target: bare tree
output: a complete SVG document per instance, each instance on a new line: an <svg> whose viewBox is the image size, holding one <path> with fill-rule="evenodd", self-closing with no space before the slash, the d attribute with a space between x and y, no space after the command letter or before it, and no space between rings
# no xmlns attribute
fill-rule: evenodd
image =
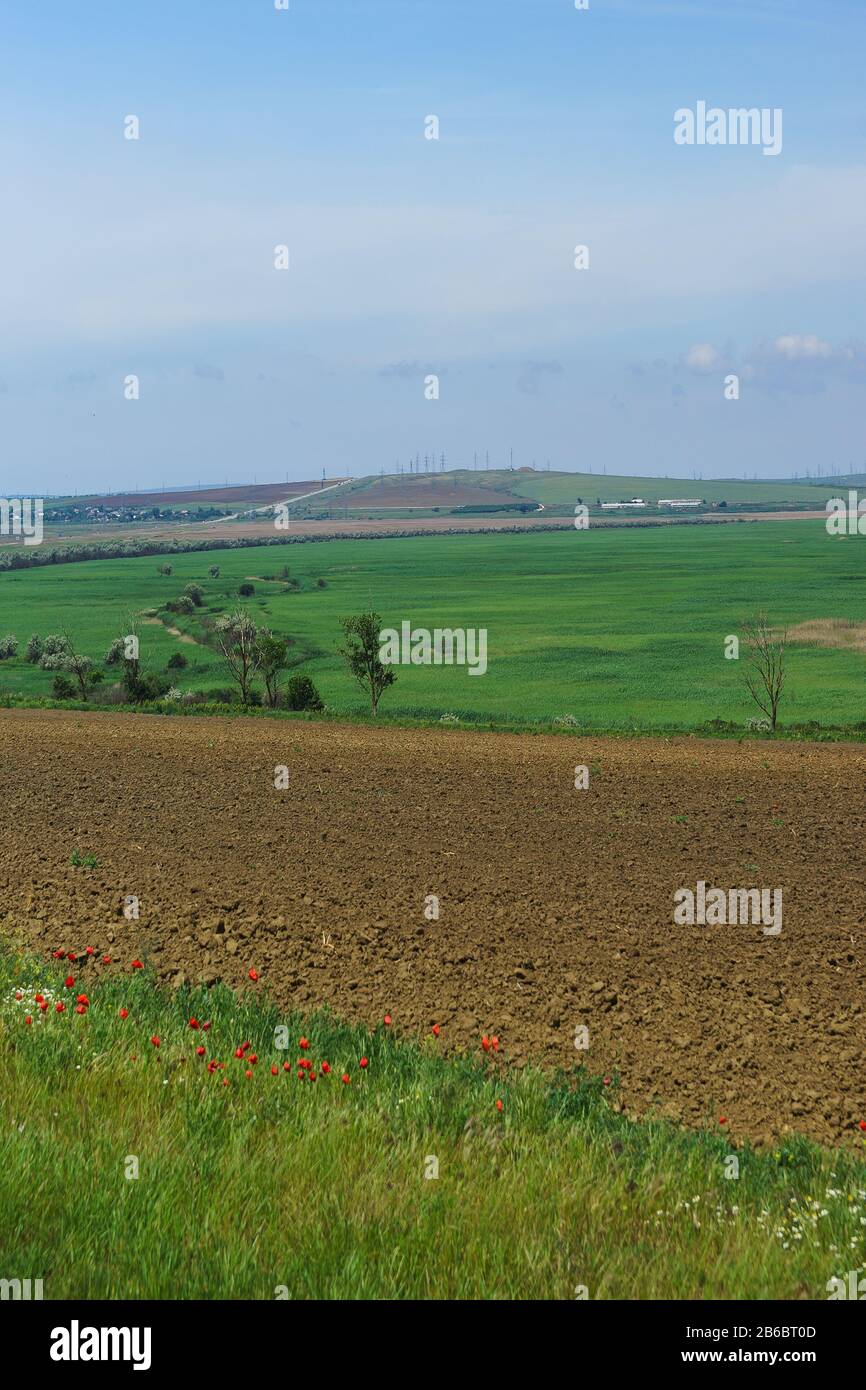
<svg viewBox="0 0 866 1390"><path fill-rule="evenodd" d="M778 632L770 628L765 614L759 613L743 623L742 628L746 644L748 669L745 678L746 686L753 700L769 721L772 732L776 730L779 704L786 677L785 656L788 637L787 627Z"/></svg>
<svg viewBox="0 0 866 1390"><path fill-rule="evenodd" d="M257 641L258 632L254 622L247 610L237 609L231 614L220 618L216 625L216 637L223 660L231 677L238 685L243 705L251 704L252 682L260 663L260 653Z"/></svg>

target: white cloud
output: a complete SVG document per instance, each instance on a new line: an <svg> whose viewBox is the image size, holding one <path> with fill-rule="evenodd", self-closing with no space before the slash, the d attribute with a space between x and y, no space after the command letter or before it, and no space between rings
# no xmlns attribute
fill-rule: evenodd
<svg viewBox="0 0 866 1390"><path fill-rule="evenodd" d="M689 348L684 357L684 363L689 370L703 373L712 371L718 367L721 361L721 354L711 343L696 344Z"/></svg>
<svg viewBox="0 0 866 1390"><path fill-rule="evenodd" d="M792 361L805 361L822 358L826 359L833 356L833 347L827 342L820 339L814 334L786 334L775 339L774 347L781 356Z"/></svg>

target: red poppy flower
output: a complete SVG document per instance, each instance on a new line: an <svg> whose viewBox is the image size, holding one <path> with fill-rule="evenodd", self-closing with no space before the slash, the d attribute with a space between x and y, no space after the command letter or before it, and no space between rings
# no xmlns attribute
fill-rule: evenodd
<svg viewBox="0 0 866 1390"><path fill-rule="evenodd" d="M199 1023L197 1019L191 1018L189 1021L189 1027L196 1030L199 1029Z"/></svg>
<svg viewBox="0 0 866 1390"><path fill-rule="evenodd" d="M309 1040L302 1036L299 1041L299 1046L302 1050L304 1049L308 1049L310 1045Z"/></svg>
<svg viewBox="0 0 866 1390"><path fill-rule="evenodd" d="M275 1076L279 1074L279 1069L276 1065L272 1065L270 1071L271 1069L271 1074Z"/></svg>
<svg viewBox="0 0 866 1390"><path fill-rule="evenodd" d="M723 1125L727 1123L727 1117L725 1116L720 1116L719 1119L719 1125Z"/></svg>
<svg viewBox="0 0 866 1390"><path fill-rule="evenodd" d="M252 981L257 981L259 977L257 972L253 967L248 971L249 977Z"/></svg>
<svg viewBox="0 0 866 1390"><path fill-rule="evenodd" d="M499 1047L499 1041L498 1037L494 1036L490 1039L494 1051L498 1051Z"/></svg>
<svg viewBox="0 0 866 1390"><path fill-rule="evenodd" d="M111 956L107 955L103 955L102 959L102 963L106 965L112 962Z"/></svg>
<svg viewBox="0 0 866 1390"><path fill-rule="evenodd" d="M287 1072L291 1069L291 1065L286 1060L283 1064L283 1070Z"/></svg>
<svg viewBox="0 0 866 1390"><path fill-rule="evenodd" d="M56 1008L56 1012L61 1013L65 1011L65 1006L62 1002L58 1002L55 1007Z"/></svg>
<svg viewBox="0 0 866 1390"><path fill-rule="evenodd" d="M40 1004L44 1003L44 997L40 992L34 996L34 1002Z"/></svg>
<svg viewBox="0 0 866 1390"><path fill-rule="evenodd" d="M251 1054L248 1060L251 1065L255 1065L258 1060L257 1054Z"/></svg>
<svg viewBox="0 0 866 1390"><path fill-rule="evenodd" d="M82 1004L77 1004L75 1010L76 1014L83 1015L87 1013L87 1007Z"/></svg>
<svg viewBox="0 0 866 1390"><path fill-rule="evenodd" d="M40 1011L45 1012L48 1008L48 1003L43 1000L39 1005Z"/></svg>
<svg viewBox="0 0 866 1390"><path fill-rule="evenodd" d="M52 957L55 959L62 959L65 953L61 950L57 950L52 953Z"/></svg>
<svg viewBox="0 0 866 1390"><path fill-rule="evenodd" d="M205 1046L201 1045L196 1048L196 1055L200 1056L204 1056L206 1052Z"/></svg>
<svg viewBox="0 0 866 1390"><path fill-rule="evenodd" d="M67 959L72 962L76 962L76 955L73 951L67 954Z"/></svg>
<svg viewBox="0 0 866 1390"><path fill-rule="evenodd" d="M316 1077L316 1072L311 1070L308 1074L311 1081L315 1081Z"/></svg>
<svg viewBox="0 0 866 1390"><path fill-rule="evenodd" d="M361 1069L366 1069L368 1066L368 1060L365 1055L359 1060L359 1065Z"/></svg>
<svg viewBox="0 0 866 1390"><path fill-rule="evenodd" d="M253 1074L252 1070L250 1069L246 1069L245 1074L247 1078L252 1078Z"/></svg>
<svg viewBox="0 0 866 1390"><path fill-rule="evenodd" d="M21 991L16 991L15 996L16 1000L19 1001L21 1000L23 996Z"/></svg>
<svg viewBox="0 0 866 1390"><path fill-rule="evenodd" d="M25 1017L25 1024L27 1025L31 1025L32 1023L32 1016L29 1015Z"/></svg>
<svg viewBox="0 0 866 1390"><path fill-rule="evenodd" d="M861 1131L866 1131L866 1120L861 1120L859 1123L859 1127Z"/></svg>
<svg viewBox="0 0 866 1390"><path fill-rule="evenodd" d="M303 1080L305 1075L303 1070L299 1069L297 1072L298 1079Z"/></svg>
<svg viewBox="0 0 866 1390"><path fill-rule="evenodd" d="M78 994L76 1001L79 1004L84 1004L85 1006L89 1004L89 1000L87 994Z"/></svg>
<svg viewBox="0 0 866 1390"><path fill-rule="evenodd" d="M160 1045L160 1039L157 1035L153 1035L150 1039L152 1045L158 1048Z"/></svg>
<svg viewBox="0 0 866 1390"><path fill-rule="evenodd" d="M131 968L136 969L143 969L143 963L136 959L131 962Z"/></svg>
<svg viewBox="0 0 866 1390"><path fill-rule="evenodd" d="M66 977L65 981L65 985L68 989L74 987L75 982L74 977L70 975Z"/></svg>
<svg viewBox="0 0 866 1390"><path fill-rule="evenodd" d="M440 1035L440 1025L435 1024L432 1029L433 1036L438 1038Z"/></svg>
<svg viewBox="0 0 866 1390"><path fill-rule="evenodd" d="M96 949L89 945L86 949L86 954L89 956L93 955Z"/></svg>
<svg viewBox="0 0 866 1390"><path fill-rule="evenodd" d="M385 1026L390 1026L392 1021L391 1017L388 1013L384 1017L384 1022Z"/></svg>
<svg viewBox="0 0 866 1390"><path fill-rule="evenodd" d="M126 1019L128 1016L128 1011L125 1007L121 1007L119 1011L119 1017L122 1019Z"/></svg>
<svg viewBox="0 0 866 1390"><path fill-rule="evenodd" d="M328 1075L331 1070L329 1063L326 1061L321 1064L320 1070L323 1074Z"/></svg>
<svg viewBox="0 0 866 1390"><path fill-rule="evenodd" d="M484 1051L487 1052L490 1050L490 1040L486 1035L482 1037L481 1044Z"/></svg>
<svg viewBox="0 0 866 1390"><path fill-rule="evenodd" d="M497 1099L495 1103L497 1111L502 1112L503 1108L503 1103L501 1099Z"/></svg>
<svg viewBox="0 0 866 1390"><path fill-rule="evenodd" d="M343 1083L348 1084L350 1083L350 1077L348 1073L344 1073L341 1078Z"/></svg>

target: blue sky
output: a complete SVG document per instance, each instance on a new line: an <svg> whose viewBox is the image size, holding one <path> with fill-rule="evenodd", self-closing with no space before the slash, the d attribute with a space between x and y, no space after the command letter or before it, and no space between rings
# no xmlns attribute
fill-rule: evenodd
<svg viewBox="0 0 866 1390"><path fill-rule="evenodd" d="M508 462L619 472L767 476L865 466L866 335L863 323L866 229L866 104L861 96L866 10L862 0L591 0L588 12L568 0L294 0L284 13L270 0L0 1L0 143L5 193L0 235L0 435L4 494L373 472L434 450L452 466ZM675 145L674 111L711 106L782 109L783 148L776 158L754 146ZM574 270L574 245L590 247L590 269ZM274 270L275 245L289 246L290 270ZM139 377L140 400L124 400L124 378ZM424 378L439 376L439 400L425 400ZM739 376L740 399L725 400L724 379ZM138 141L123 138L128 114L141 121ZM427 116L439 118L439 140L423 138Z"/></svg>

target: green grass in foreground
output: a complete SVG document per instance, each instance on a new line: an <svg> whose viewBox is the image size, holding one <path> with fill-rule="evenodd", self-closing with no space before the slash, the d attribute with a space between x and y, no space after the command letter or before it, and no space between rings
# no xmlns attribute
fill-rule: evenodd
<svg viewBox="0 0 866 1390"><path fill-rule="evenodd" d="M864 1267L866 1168L852 1157L793 1140L775 1155L739 1150L740 1178L725 1178L732 1147L723 1135L688 1133L661 1122L634 1123L615 1111L615 1089L578 1071L566 1078L511 1072L504 1062L441 1055L441 1040L401 1041L382 1025L373 1035L322 1016L288 1019L289 1051L274 1047L278 1013L252 996L240 1001L225 988L198 994L160 992L143 971L88 984L89 966L48 966L0 951L0 1267L5 1278L43 1278L45 1298L574 1298L582 1285L590 1298L827 1298L827 1280ZM318 1079L298 1081L296 1060L310 1058ZM251 1067L233 1054L247 1040L259 1061ZM227 1065L211 1073L195 1046ZM91 1003L82 1017L72 1010L82 989ZM38 991L50 1005L43 1015L32 999ZM67 968L76 976L74 989L62 984ZM190 1016L212 1027L191 1029Z"/></svg>

